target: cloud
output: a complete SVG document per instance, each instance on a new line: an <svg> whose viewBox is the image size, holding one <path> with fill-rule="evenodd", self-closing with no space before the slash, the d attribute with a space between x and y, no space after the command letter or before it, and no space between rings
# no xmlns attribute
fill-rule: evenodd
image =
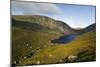
<svg viewBox="0 0 100 67"><path fill-rule="evenodd" d="M28 15L41 14L55 14L53 15L58 14L58 16L61 12L59 8L54 4L50 3L45 3L31 2L22 2L16 1L12 1L12 14L14 15L18 14L16 15Z"/></svg>

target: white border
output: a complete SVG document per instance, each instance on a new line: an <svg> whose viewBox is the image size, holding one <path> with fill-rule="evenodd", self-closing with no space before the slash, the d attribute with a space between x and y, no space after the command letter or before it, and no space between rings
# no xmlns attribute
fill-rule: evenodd
<svg viewBox="0 0 100 67"><path fill-rule="evenodd" d="M83 4L92 5L96 5L96 0L15 0L18 1L34 1L47 2L53 2L60 3L64 3L77 4Z"/></svg>
<svg viewBox="0 0 100 67"><path fill-rule="evenodd" d="M0 18L1 16L0 21L0 67L6 67L10 66L10 3L9 2L11 1L7 0L0 0Z"/></svg>

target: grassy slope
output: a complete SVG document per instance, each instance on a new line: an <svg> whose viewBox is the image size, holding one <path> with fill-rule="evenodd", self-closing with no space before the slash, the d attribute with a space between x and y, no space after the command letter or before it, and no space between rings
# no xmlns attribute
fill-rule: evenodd
<svg viewBox="0 0 100 67"><path fill-rule="evenodd" d="M16 24L19 25L23 27L23 26L27 28L27 25L30 30L33 27L35 30L37 30L39 26L40 31L42 27L47 29L46 31L51 32L51 33L57 33L58 32L59 33L67 32L67 34L75 34L75 33L71 27L63 22L62 21L55 20L51 18L46 16L33 15L33 16L17 16L15 15L15 16L12 16L12 19L13 20L12 23L16 22L15 26ZM38 27L36 27L36 25L38 25ZM34 28L35 26L36 28ZM45 29L43 29L45 31ZM32 23L34 23L32 24ZM34 26L33 25L34 24ZM29 24L28 23L29 23ZM31 24L31 25L30 25ZM37 29L36 28L37 28Z"/></svg>
<svg viewBox="0 0 100 67"><path fill-rule="evenodd" d="M68 59L66 59L67 57L73 55L78 56L77 60L73 62L82 61L94 61L95 59L95 47L96 49L95 40L96 40L95 37L95 32L89 32L87 33L86 33L78 37L77 39L66 45L57 45L59 46L45 48L41 50L36 54L34 56L23 61L21 64L30 64L28 65L33 64L37 64L38 61L40 61L39 65L40 64L45 64L56 63L60 63L67 62ZM53 56L50 56L51 55Z"/></svg>
<svg viewBox="0 0 100 67"><path fill-rule="evenodd" d="M14 28L13 26L12 31L12 62L15 62L13 61L18 60L26 55L33 50L35 51L39 49L42 49L43 48L51 45L50 41L58 36L57 34L53 34L42 32L37 32L24 30L19 28ZM27 45L28 43L28 47ZM30 48L31 47L33 48Z"/></svg>

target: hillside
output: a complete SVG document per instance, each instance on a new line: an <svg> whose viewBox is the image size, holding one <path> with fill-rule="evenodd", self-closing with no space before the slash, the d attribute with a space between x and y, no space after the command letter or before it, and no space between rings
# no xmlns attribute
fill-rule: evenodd
<svg viewBox="0 0 100 67"><path fill-rule="evenodd" d="M64 45L58 45L54 47L50 46L52 47L47 47L41 50L36 54L30 58L28 58L24 60L23 60L21 64L29 65L40 64L47 64L58 63L62 63L75 62L79 62L86 61L84 62L89 61L95 61L95 56L96 58L95 54L96 50L94 49L96 48L95 41L95 32L91 31L91 32L86 33L80 36L75 40L68 44ZM72 56L75 56L75 58L68 58Z"/></svg>
<svg viewBox="0 0 100 67"><path fill-rule="evenodd" d="M52 33L61 33L59 34L64 33L66 32L67 34L71 34L72 33L73 35L74 32L72 28L68 25L61 21L58 21L53 19L49 17L43 16L34 15L32 16L12 16L12 26L20 27L26 29L31 30L35 31L33 30L38 31L39 30L40 31Z"/></svg>
<svg viewBox="0 0 100 67"><path fill-rule="evenodd" d="M54 34L42 32L38 32L30 31L18 28L13 27L12 32L12 62L13 64L15 60L16 61L22 58L26 55L32 52L34 52L38 51L38 50L48 46L49 46L53 45L49 42L55 38L59 37L59 35L55 34L57 35Z"/></svg>
<svg viewBox="0 0 100 67"><path fill-rule="evenodd" d="M95 33L96 29L96 23L92 24L83 29L77 30L75 30L73 31L79 34L82 34L90 31L94 31Z"/></svg>

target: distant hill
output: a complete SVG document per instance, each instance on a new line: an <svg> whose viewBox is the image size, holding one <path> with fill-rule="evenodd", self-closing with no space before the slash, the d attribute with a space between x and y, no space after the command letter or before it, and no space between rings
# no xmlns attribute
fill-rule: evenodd
<svg viewBox="0 0 100 67"><path fill-rule="evenodd" d="M73 31L79 34L82 34L87 32L94 31L95 33L96 29L96 24L94 24L96 23L92 24L83 29L77 30L75 30Z"/></svg>
<svg viewBox="0 0 100 67"><path fill-rule="evenodd" d="M64 33L69 34L74 33L72 28L68 25L61 21L58 21L48 17L44 16L32 15L34 16L12 16L12 26L14 26L26 29L36 31L42 31L52 33Z"/></svg>

